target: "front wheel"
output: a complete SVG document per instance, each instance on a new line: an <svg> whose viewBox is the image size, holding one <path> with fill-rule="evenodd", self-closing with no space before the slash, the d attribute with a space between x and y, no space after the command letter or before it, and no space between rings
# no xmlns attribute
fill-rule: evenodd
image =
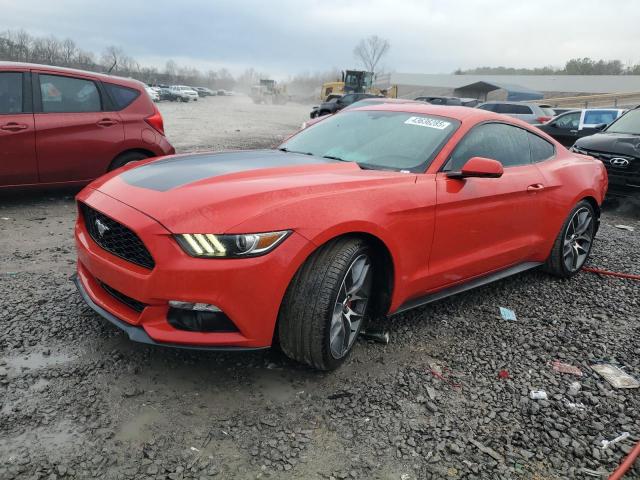
<svg viewBox="0 0 640 480"><path fill-rule="evenodd" d="M545 264L545 270L552 274L562 278L568 278L576 274L586 262L591 250L596 231L596 217L594 209L590 202L582 199L572 210L565 221L561 230L556 239L550 255Z"/></svg>
<svg viewBox="0 0 640 480"><path fill-rule="evenodd" d="M281 348L288 357L321 370L333 370L342 364L348 356L368 314L369 301L373 285L373 262L370 249L362 239L344 237L328 243L310 256L294 277L286 293L279 316L278 334Z"/></svg>

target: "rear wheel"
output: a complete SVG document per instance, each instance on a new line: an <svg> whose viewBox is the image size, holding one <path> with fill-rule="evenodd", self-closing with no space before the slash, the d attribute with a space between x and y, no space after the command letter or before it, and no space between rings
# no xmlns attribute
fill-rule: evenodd
<svg viewBox="0 0 640 480"><path fill-rule="evenodd" d="M332 370L341 365L350 353L367 315L373 284L373 262L368 245L362 239L345 237L329 243L313 254L300 269L292 281L285 296L280 314L278 332L280 345L285 354L291 358L321 370Z"/></svg>
<svg viewBox="0 0 640 480"><path fill-rule="evenodd" d="M596 219L593 207L587 200L582 200L573 208L556 239L550 255L545 265L545 270L559 277L566 278L573 276L582 268L590 253L595 235Z"/></svg>
<svg viewBox="0 0 640 480"><path fill-rule="evenodd" d="M148 158L150 157L142 152L133 151L131 152L126 152L120 155L114 159L110 166L108 171L110 171L128 164L134 162Z"/></svg>

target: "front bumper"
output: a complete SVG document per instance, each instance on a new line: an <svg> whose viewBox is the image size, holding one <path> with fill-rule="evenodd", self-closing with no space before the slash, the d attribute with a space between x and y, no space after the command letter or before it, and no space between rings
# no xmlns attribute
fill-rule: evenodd
<svg viewBox="0 0 640 480"><path fill-rule="evenodd" d="M609 196L625 197L640 196L640 175L636 173L628 172L621 173L621 172L607 168L609 183L607 194Z"/></svg>
<svg viewBox="0 0 640 480"><path fill-rule="evenodd" d="M75 236L78 258L76 283L87 304L99 314L126 332L132 340L161 345L211 349L246 349L265 348L271 345L281 300L298 266L314 247L303 237L294 233L273 251L261 257L238 259L206 259L192 258L182 251L170 232L157 222L139 211L95 190L87 188L78 195L78 200L122 223L138 235L155 260L155 267L149 270L129 262L102 249L90 236L85 226L83 216L79 215L75 230ZM201 332L174 328L167 319L170 300L217 305L236 327L237 331ZM142 306L138 309L107 290L106 286Z"/></svg>

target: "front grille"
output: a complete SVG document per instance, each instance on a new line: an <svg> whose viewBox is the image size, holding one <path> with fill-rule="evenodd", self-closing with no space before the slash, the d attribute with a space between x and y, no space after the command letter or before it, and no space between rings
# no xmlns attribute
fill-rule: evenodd
<svg viewBox="0 0 640 480"><path fill-rule="evenodd" d="M86 227L92 239L103 249L123 259L148 269L154 269L155 263L150 253L138 236L130 229L109 217L80 202L80 208L83 215Z"/></svg>
<svg viewBox="0 0 640 480"><path fill-rule="evenodd" d="M581 149L585 154L601 160L607 168L612 168L618 170L623 170L632 169L634 162L634 158L626 155L615 154L603 152ZM613 161L618 163L622 160L626 160L627 163L622 162L622 164L611 163Z"/></svg>
<svg viewBox="0 0 640 480"><path fill-rule="evenodd" d="M121 293L109 286L101 282L99 283L105 291L117 300L124 304L136 312L141 313L147 305L147 304L136 300Z"/></svg>

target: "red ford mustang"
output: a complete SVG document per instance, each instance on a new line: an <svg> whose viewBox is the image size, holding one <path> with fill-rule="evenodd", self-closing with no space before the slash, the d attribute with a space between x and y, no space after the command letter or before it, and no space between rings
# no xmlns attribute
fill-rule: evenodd
<svg viewBox="0 0 640 480"><path fill-rule="evenodd" d="M531 268L543 267L552 274L568 278L580 269L589 254L599 221L599 208L608 185L602 162L570 152L541 131L516 120L477 109L411 104L368 106L332 117L296 134L275 150L212 153L171 156L121 168L93 182L78 195L79 215L75 232L78 254L77 286L86 302L98 313L127 332L132 340L153 344L204 349L253 349L269 347L276 339L287 356L320 369L334 369L344 361L366 319L397 313Z"/></svg>

